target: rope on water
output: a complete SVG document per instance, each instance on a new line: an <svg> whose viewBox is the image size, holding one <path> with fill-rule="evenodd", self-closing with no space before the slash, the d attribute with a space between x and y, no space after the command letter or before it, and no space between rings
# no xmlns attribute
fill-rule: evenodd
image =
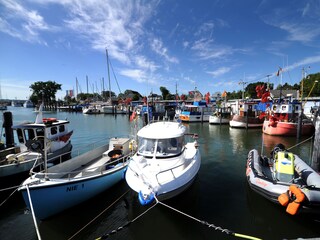
<svg viewBox="0 0 320 240"><path fill-rule="evenodd" d="M305 141L300 142L295 145L294 145L286 150L289 150L298 146L310 140L314 137L314 135L312 136L311 137L304 140Z"/></svg>
<svg viewBox="0 0 320 240"><path fill-rule="evenodd" d="M150 210L157 205L158 202L157 202L145 211L132 220L130 221L129 221L122 226L121 226L114 230L110 231L110 232L103 235L97 238L96 239L96 240L100 240L108 238L109 236L114 234L124 229L124 228L129 226L129 225L137 220L145 214Z"/></svg>
<svg viewBox="0 0 320 240"><path fill-rule="evenodd" d="M225 229L215 225L202 220L196 218L181 211L170 206L166 204L161 202L155 197L155 198L157 202L158 203L166 207L183 215L204 225L205 225L210 228L214 228L214 230L221 231L222 233L226 233L226 234L241 238L255 240L260 240L260 238L255 237L247 235L236 233L228 229Z"/></svg>
<svg viewBox="0 0 320 240"><path fill-rule="evenodd" d="M110 205L107 207L100 213L89 222L83 227L68 239L68 240L72 239L88 226L93 222L105 212L117 202L125 195L127 194L129 190L128 190L124 193L118 198Z"/></svg>
<svg viewBox="0 0 320 240"><path fill-rule="evenodd" d="M238 233L236 233L228 229L224 229L220 227L210 223L198 219L181 211L170 206L162 202L160 202L155 196L156 203L132 220L126 223L122 226L117 228L117 229L111 231L98 238L96 238L96 240L100 240L108 238L109 236L114 234L122 230L126 227L127 227L141 217L158 204L160 204L168 208L194 220L210 228L214 228L214 230L217 230L227 234L230 235L240 238L254 240L261 240L260 238Z"/></svg>
<svg viewBox="0 0 320 240"><path fill-rule="evenodd" d="M9 188L0 189L0 192L9 190L13 189L17 189L22 185L16 185L18 186L7 187Z"/></svg>
<svg viewBox="0 0 320 240"><path fill-rule="evenodd" d="M19 186L17 187L15 187L15 189L4 201L0 203L0 207L6 202L7 202L10 197L17 191ZM0 191L9 190L13 188L8 188L6 189L1 189Z"/></svg>

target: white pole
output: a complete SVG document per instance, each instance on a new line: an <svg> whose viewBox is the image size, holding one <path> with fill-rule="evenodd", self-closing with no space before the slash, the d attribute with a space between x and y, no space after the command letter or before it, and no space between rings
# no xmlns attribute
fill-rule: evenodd
<svg viewBox="0 0 320 240"><path fill-rule="evenodd" d="M41 240L41 236L38 228L36 218L35 216L33 207L30 194L28 185L26 185L27 192L28 194L28 198L30 205L30 207L34 223L37 234L39 240Z"/></svg>

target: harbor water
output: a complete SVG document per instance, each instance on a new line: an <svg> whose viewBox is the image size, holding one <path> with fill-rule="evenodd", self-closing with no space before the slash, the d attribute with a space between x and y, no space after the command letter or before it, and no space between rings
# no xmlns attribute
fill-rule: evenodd
<svg viewBox="0 0 320 240"><path fill-rule="evenodd" d="M219 227L238 233L265 239L284 239L313 238L320 237L320 214L309 213L293 216L286 213L285 208L274 204L252 191L248 186L245 175L246 160L249 150L255 148L268 156L275 144L282 143L288 148L293 146L305 139L298 140L294 137L276 137L263 135L261 129L233 129L228 126L217 126L206 123L194 123L186 125L189 133L198 133L198 139L202 160L200 171L191 187L180 195L164 202L167 206L158 203L155 207L140 205L135 194L128 187L125 180L98 196L46 220L38 222L41 238L45 240L76 239L96 239L122 226L126 226L109 236L109 239L143 239L147 240L168 239L237 239L237 237L229 235L214 227ZM69 128L74 130L72 141L74 151L83 150L85 146L100 140L118 136L127 136L134 131L133 123L129 121L128 115L85 115L81 113L57 112L45 112L43 116L70 120ZM18 239L31 240L38 239L33 221L31 212L27 209L19 192L15 192L0 208L0 240ZM36 114L32 109L8 107L8 111L12 112L14 125L25 121L34 121ZM307 141L290 150L308 162L310 161L312 142ZM181 212L174 211L173 208Z"/></svg>

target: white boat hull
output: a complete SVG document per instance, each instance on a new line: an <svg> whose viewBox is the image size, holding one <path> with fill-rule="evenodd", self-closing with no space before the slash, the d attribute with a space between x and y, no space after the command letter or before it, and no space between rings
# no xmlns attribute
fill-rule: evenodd
<svg viewBox="0 0 320 240"><path fill-rule="evenodd" d="M12 162L5 165L0 165L0 178L3 177L15 176L15 175L28 172L32 168L35 163L37 159L41 158L41 154L34 152L22 152L24 153L17 154L19 160L19 158L22 160L12 161ZM70 141L69 143L62 148L58 150L57 150L53 153L48 154L48 157L49 161L47 162L51 162L54 160L59 156L71 152L72 148L72 145Z"/></svg>
<svg viewBox="0 0 320 240"><path fill-rule="evenodd" d="M192 154L184 152L179 158L184 159L185 163L177 164L177 167L173 168L168 166L163 166L165 161L169 161L167 160L158 160L157 163L147 164L144 163L136 165L135 161L139 161L139 159L131 160L129 167L126 173L126 180L130 188L139 193L140 191L150 193L154 193L159 200L169 199L179 194L189 187L198 173L201 163L201 158L199 150L195 149ZM170 160L171 161L182 162L177 159L175 160ZM191 142L188 148L191 149ZM163 167L158 168L159 165ZM166 168L168 169L166 172ZM143 167L141 166L146 165Z"/></svg>

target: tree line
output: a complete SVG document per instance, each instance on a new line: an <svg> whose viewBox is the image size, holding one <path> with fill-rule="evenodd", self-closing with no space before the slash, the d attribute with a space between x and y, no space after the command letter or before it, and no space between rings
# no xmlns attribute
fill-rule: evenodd
<svg viewBox="0 0 320 240"><path fill-rule="evenodd" d="M276 89L279 90L297 90L305 97L313 97L320 96L320 73L308 75L306 78L293 85L286 83L279 85L274 88L274 84L270 83L262 82L249 83L244 89L244 98L256 98L256 86L261 85L268 85L270 90ZM63 101L69 104L72 103L96 101L107 101L110 97L128 103L132 101L142 100L144 96L142 96L139 92L129 89L124 92L117 95L111 91L104 91L100 94L96 93L80 93L75 96L65 96ZM42 102L48 105L54 105L57 103L56 96L57 91L61 89L62 84L57 83L54 81L49 81L45 82L39 81L31 84L29 88L33 91L29 99L35 104ZM159 96L164 100L174 100L178 99L183 100L187 100L193 97L189 94L180 94L182 95L172 94L166 87L162 86L160 88L161 95ZM227 99L242 99L242 90L237 91L227 92ZM149 97L154 97L158 95L151 93Z"/></svg>

